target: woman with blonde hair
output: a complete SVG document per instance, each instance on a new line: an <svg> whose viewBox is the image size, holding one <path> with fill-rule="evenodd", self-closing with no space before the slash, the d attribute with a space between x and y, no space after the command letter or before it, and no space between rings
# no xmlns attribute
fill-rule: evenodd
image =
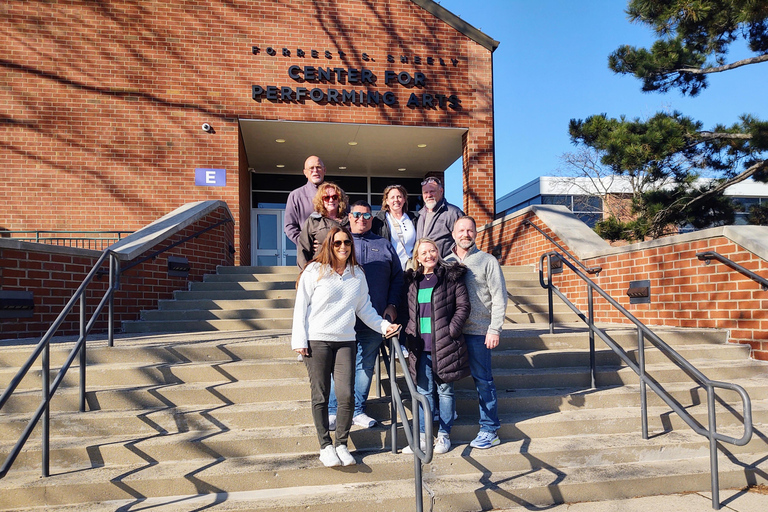
<svg viewBox="0 0 768 512"><path fill-rule="evenodd" d="M441 259L437 245L433 240L422 238L415 243L411 267L405 273L408 321L405 330L409 353L408 368L419 392L427 397L431 409L439 413L439 427L434 453L445 453L451 448L450 433L454 418L455 402L453 387L454 382L470 375L469 357L462 333L463 326L470 313L470 304L468 292L464 282L466 267L460 264L447 263ZM421 448L426 448L424 415L420 414ZM435 407L433 394L437 391L439 407ZM403 452L410 452L409 446Z"/></svg>
<svg viewBox="0 0 768 512"><path fill-rule="evenodd" d="M345 227L335 226L330 229L315 258L308 264L299 277L293 317L291 347L302 356L310 379L312 415L321 449L320 460L326 467L356 464L355 458L349 453L347 445L354 409L354 386L357 348L355 330L356 319L360 318L370 328L384 335L396 332L400 325L393 324L379 316L371 304L367 282L362 269L357 263L351 234ZM329 428L328 406L332 374L335 382L335 392L338 403L335 448L331 440Z"/></svg>
<svg viewBox="0 0 768 512"><path fill-rule="evenodd" d="M326 182L319 186L313 201L314 211L306 220L299 236L297 251L297 264L302 270L314 256L316 252L325 239L331 228L340 226L345 227L349 225L347 214L349 199L343 190L333 182Z"/></svg>
<svg viewBox="0 0 768 512"><path fill-rule="evenodd" d="M373 219L371 231L380 236L387 239L391 242L397 253L404 271L412 254L414 244L416 240L416 231L415 227L418 216L418 212L408 211L408 195L404 186L395 184L387 186L384 190L382 198L382 208Z"/></svg>

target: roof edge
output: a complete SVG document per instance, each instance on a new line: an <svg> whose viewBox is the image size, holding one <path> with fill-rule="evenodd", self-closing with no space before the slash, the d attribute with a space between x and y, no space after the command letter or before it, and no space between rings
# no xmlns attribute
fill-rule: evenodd
<svg viewBox="0 0 768 512"><path fill-rule="evenodd" d="M454 14L432 0L410 0L424 9L479 44L492 52L497 48L500 43Z"/></svg>

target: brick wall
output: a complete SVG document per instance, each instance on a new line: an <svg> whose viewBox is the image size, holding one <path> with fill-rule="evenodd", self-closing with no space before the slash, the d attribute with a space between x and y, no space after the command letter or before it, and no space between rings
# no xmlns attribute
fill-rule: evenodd
<svg viewBox="0 0 768 512"><path fill-rule="evenodd" d="M715 251L763 277L768 276L768 262L715 229L678 237L672 237L611 250L602 256L583 258L582 263L588 267L602 267L603 271L593 280L633 315L649 326L664 326L729 329L731 342L749 344L756 359L768 360L768 291L763 291L760 285L717 261L706 265L695 256L698 252ZM524 226L523 221L528 219L573 254L567 243L529 209L516 216L510 215L501 221L488 226L478 234L478 245L486 251L501 243L501 262L507 265L532 265L537 268L542 254L557 249L533 228ZM553 282L583 311L587 311L587 288L565 267L563 274L553 276ZM630 281L650 279L652 303L648 304L630 304L626 294ZM621 322L623 317L604 300L595 296L595 319L599 322Z"/></svg>
<svg viewBox="0 0 768 512"><path fill-rule="evenodd" d="M234 226L227 208L219 208L157 245L132 261L137 261L159 250L224 220L230 220L157 256L127 271L120 276L120 287L115 296L115 317L117 330L122 320L138 320L141 309L156 309L159 300L172 298L173 290L186 289L188 281L202 281L203 275L215 272L218 265L234 265L234 258L229 249L234 243ZM0 319L0 339L42 336L54 321L100 256L100 252L15 242L0 239L0 289L33 291L35 299L34 317L27 319ZM105 276L94 280L88 288L86 301L88 314L94 311L107 289L109 278ZM168 276L167 264L169 255L188 258L191 267L188 278ZM57 332L57 335L79 334L79 302ZM106 309L93 329L97 332L106 332ZM121 262L123 268L132 262ZM108 270L108 263L103 268Z"/></svg>
<svg viewBox="0 0 768 512"><path fill-rule="evenodd" d="M0 156L6 176L0 187L0 229L135 230L177 206L196 200L221 199L229 204L235 217L237 256L247 262L249 237L246 215L250 215L248 172L239 152L239 118L469 128L464 153L464 209L482 221L491 220L494 204L491 52L408 0L315 0L256 0L223 2L204 0L91 1L79 0L32 0L0 3L0 50L6 63L0 70ZM370 68L382 82L385 69L424 73L429 83L425 90L397 85L376 88L396 92L399 106L329 105L308 100L288 102L251 99L251 85L300 85L288 78L287 68L296 62L298 49L319 51L318 57L304 56L307 65ZM407 108L409 94L432 91L459 95L462 108ZM227 169L227 187L195 187L193 171L198 167ZM213 135L199 129L205 121L215 126ZM275 47L278 55L267 55L267 47ZM396 63L387 63L387 55L394 55ZM428 63L427 56L445 60ZM292 57L282 57L283 47ZM261 48L254 56L252 46Z"/></svg>

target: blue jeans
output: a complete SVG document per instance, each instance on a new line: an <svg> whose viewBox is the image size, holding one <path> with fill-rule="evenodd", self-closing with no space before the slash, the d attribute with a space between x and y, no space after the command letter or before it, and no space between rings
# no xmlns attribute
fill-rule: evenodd
<svg viewBox="0 0 768 512"><path fill-rule="evenodd" d="M357 348L354 392L355 402L353 416L357 416L365 411L364 404L368 397L373 377L376 359L378 352L383 340L382 334L365 327L356 332ZM329 404L329 414L334 415L337 410L337 404L334 386L332 382Z"/></svg>
<svg viewBox="0 0 768 512"><path fill-rule="evenodd" d="M491 350L485 346L485 335L472 335L464 334L465 341L468 351L471 374L474 380L478 394L481 431L491 432L495 433L500 427L498 415L497 392L493 381L491 359Z"/></svg>
<svg viewBox="0 0 768 512"><path fill-rule="evenodd" d="M439 409L439 433L449 434L453 423L455 408L454 388L453 383L440 383L436 382L436 376L433 370L431 353L422 352L417 363L417 377L416 388L418 392L426 396L434 417L435 406L434 401L434 393L437 392ZM424 419L424 413L422 409L419 416L420 432L425 432Z"/></svg>

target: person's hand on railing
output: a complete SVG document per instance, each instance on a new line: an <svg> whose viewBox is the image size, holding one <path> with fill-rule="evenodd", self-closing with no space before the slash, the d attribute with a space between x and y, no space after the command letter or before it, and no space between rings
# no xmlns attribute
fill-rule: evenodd
<svg viewBox="0 0 768 512"><path fill-rule="evenodd" d="M385 333L385 338L390 338L396 335L400 330L402 326L399 324L390 324Z"/></svg>

